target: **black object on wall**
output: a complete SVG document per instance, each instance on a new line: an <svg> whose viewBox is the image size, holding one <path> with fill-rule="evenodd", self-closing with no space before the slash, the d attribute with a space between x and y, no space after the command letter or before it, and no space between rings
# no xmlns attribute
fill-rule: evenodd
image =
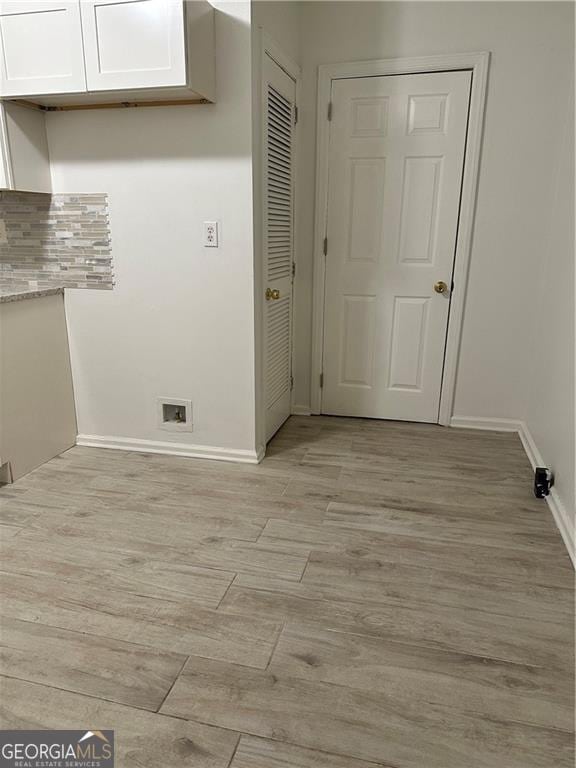
<svg viewBox="0 0 576 768"><path fill-rule="evenodd" d="M534 493L537 498L543 498L549 495L550 489L554 483L554 478L551 470L545 467L538 467L535 469L534 482Z"/></svg>

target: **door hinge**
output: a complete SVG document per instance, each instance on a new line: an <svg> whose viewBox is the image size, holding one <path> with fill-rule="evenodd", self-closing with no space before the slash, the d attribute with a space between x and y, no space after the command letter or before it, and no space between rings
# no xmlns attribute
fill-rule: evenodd
<svg viewBox="0 0 576 768"><path fill-rule="evenodd" d="M292 391L294 387L294 378L292 374L290 377L290 390Z"/></svg>
<svg viewBox="0 0 576 768"><path fill-rule="evenodd" d="M296 274L296 266L295 262L292 262L292 279L294 279Z"/></svg>
<svg viewBox="0 0 576 768"><path fill-rule="evenodd" d="M320 375L319 380L320 378L320 388L323 388L324 386L324 375L323 371Z"/></svg>
<svg viewBox="0 0 576 768"><path fill-rule="evenodd" d="M452 293L454 290L455 284L453 280L452 279L451 285L451 289L450 289Z"/></svg>
<svg viewBox="0 0 576 768"><path fill-rule="evenodd" d="M328 239L329 238L325 237L323 243L323 253L326 257L328 250Z"/></svg>
<svg viewBox="0 0 576 768"><path fill-rule="evenodd" d="M328 103L327 116L328 121L332 121L333 111L333 106L331 101Z"/></svg>
<svg viewBox="0 0 576 768"><path fill-rule="evenodd" d="M298 122L298 106L296 105L294 105L294 124L296 125Z"/></svg>

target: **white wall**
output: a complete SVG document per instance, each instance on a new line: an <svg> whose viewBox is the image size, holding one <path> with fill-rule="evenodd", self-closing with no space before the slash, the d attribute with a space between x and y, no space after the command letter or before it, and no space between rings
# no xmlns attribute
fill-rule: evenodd
<svg viewBox="0 0 576 768"><path fill-rule="evenodd" d="M263 29L275 42L282 50L284 54L296 62L300 62L300 10L303 3L292 0L252 0L252 24L254 30Z"/></svg>
<svg viewBox="0 0 576 768"><path fill-rule="evenodd" d="M313 220L314 211L316 88L318 64L346 61L473 51L492 51L475 231L454 414L466 417L524 419L528 405L528 382L531 377L537 284L546 250L552 197L560 150L565 95L572 75L570 55L573 44L572 10L569 3L539 2L305 2L301 10L301 52L303 83L300 111L303 142L300 166L299 233L295 354L296 404L305 407L309 405Z"/></svg>
<svg viewBox="0 0 576 768"><path fill-rule="evenodd" d="M555 192L551 199L553 212L549 220L549 239L541 261L538 285L539 305L535 316L536 326L533 338L531 384L526 423L539 454L538 460L553 469L555 476L555 486L552 493L552 502L559 517L558 521L574 558L575 552L574 541L576 504L575 447L574 308L574 92L572 87L566 94L564 141L559 144L560 154L556 169L557 177Z"/></svg>
<svg viewBox="0 0 576 768"><path fill-rule="evenodd" d="M217 103L213 105L94 111L52 114L47 118L54 192L108 192L116 283L114 291L68 291L67 305L79 433L185 444L252 452L255 448L252 179L250 4L246 2L216 4L217 74ZM194 433L175 434L156 427L156 396L189 398L194 405ZM221 221L221 246L219 250L202 248L202 221L214 219Z"/></svg>

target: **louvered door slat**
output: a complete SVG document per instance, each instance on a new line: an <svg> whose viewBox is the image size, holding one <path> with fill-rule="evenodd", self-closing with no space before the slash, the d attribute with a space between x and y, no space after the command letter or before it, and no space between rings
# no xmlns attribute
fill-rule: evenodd
<svg viewBox="0 0 576 768"><path fill-rule="evenodd" d="M270 308L270 319L274 326L274 331L269 333L268 338L267 397L267 406L272 405L278 397L282 395L289 383L290 371L290 328L291 300L289 296L274 303Z"/></svg>
<svg viewBox="0 0 576 768"><path fill-rule="evenodd" d="M265 302L265 383L266 431L268 440L290 414L292 297L293 228L293 173L294 153L293 148L295 83L271 59L266 60L265 120L263 157L265 169L264 255L266 287L279 292L281 298Z"/></svg>
<svg viewBox="0 0 576 768"><path fill-rule="evenodd" d="M276 88L268 84L268 112L267 135L268 139L267 156L267 176L268 180L266 220L268 240L270 244L277 243L280 236L286 247L283 258L268 262L268 280L289 277L291 273L293 227L292 222L293 214L292 210L293 180L292 162L293 106ZM279 220L279 213L284 216L283 221Z"/></svg>

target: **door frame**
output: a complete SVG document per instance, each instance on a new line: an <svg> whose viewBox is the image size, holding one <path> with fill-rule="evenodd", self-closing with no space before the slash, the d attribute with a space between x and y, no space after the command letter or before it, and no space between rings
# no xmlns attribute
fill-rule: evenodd
<svg viewBox="0 0 576 768"><path fill-rule="evenodd" d="M264 152L266 85L264 75L264 65L266 56L272 59L295 83L295 103L298 107L301 87L301 70L299 65L286 54L278 43L261 27L257 29L257 41L260 50L255 57L258 72L253 75L254 91L257 95L256 116L254 123L254 142L257 149L253 154L254 165L253 182L254 186L255 258L255 293L256 379L256 435L258 461L264 457L266 450L265 364L265 352L266 334L262 299L266 283L265 265L263 248L266 222L264 214L265 171ZM294 127L294 175L293 179L294 197L297 193L299 148L298 129L297 123ZM293 205L293 262L297 263L297 248L298 240L296 206ZM295 305L296 283L292 282L292 312ZM291 372L293 369L293 330L292 328L291 351ZM291 406L293 401L294 389L291 393Z"/></svg>
<svg viewBox="0 0 576 768"><path fill-rule="evenodd" d="M472 72L467 134L453 274L455 288L451 297L446 340L438 424L448 426L452 416L468 275L473 233L490 53L486 52L438 55L320 65L318 73L316 188L313 257L314 265L312 324L311 413L320 414L322 390L320 385L323 357L325 283L325 259L323 248L327 229L328 207L329 129L328 111L333 81L341 79L464 70Z"/></svg>

